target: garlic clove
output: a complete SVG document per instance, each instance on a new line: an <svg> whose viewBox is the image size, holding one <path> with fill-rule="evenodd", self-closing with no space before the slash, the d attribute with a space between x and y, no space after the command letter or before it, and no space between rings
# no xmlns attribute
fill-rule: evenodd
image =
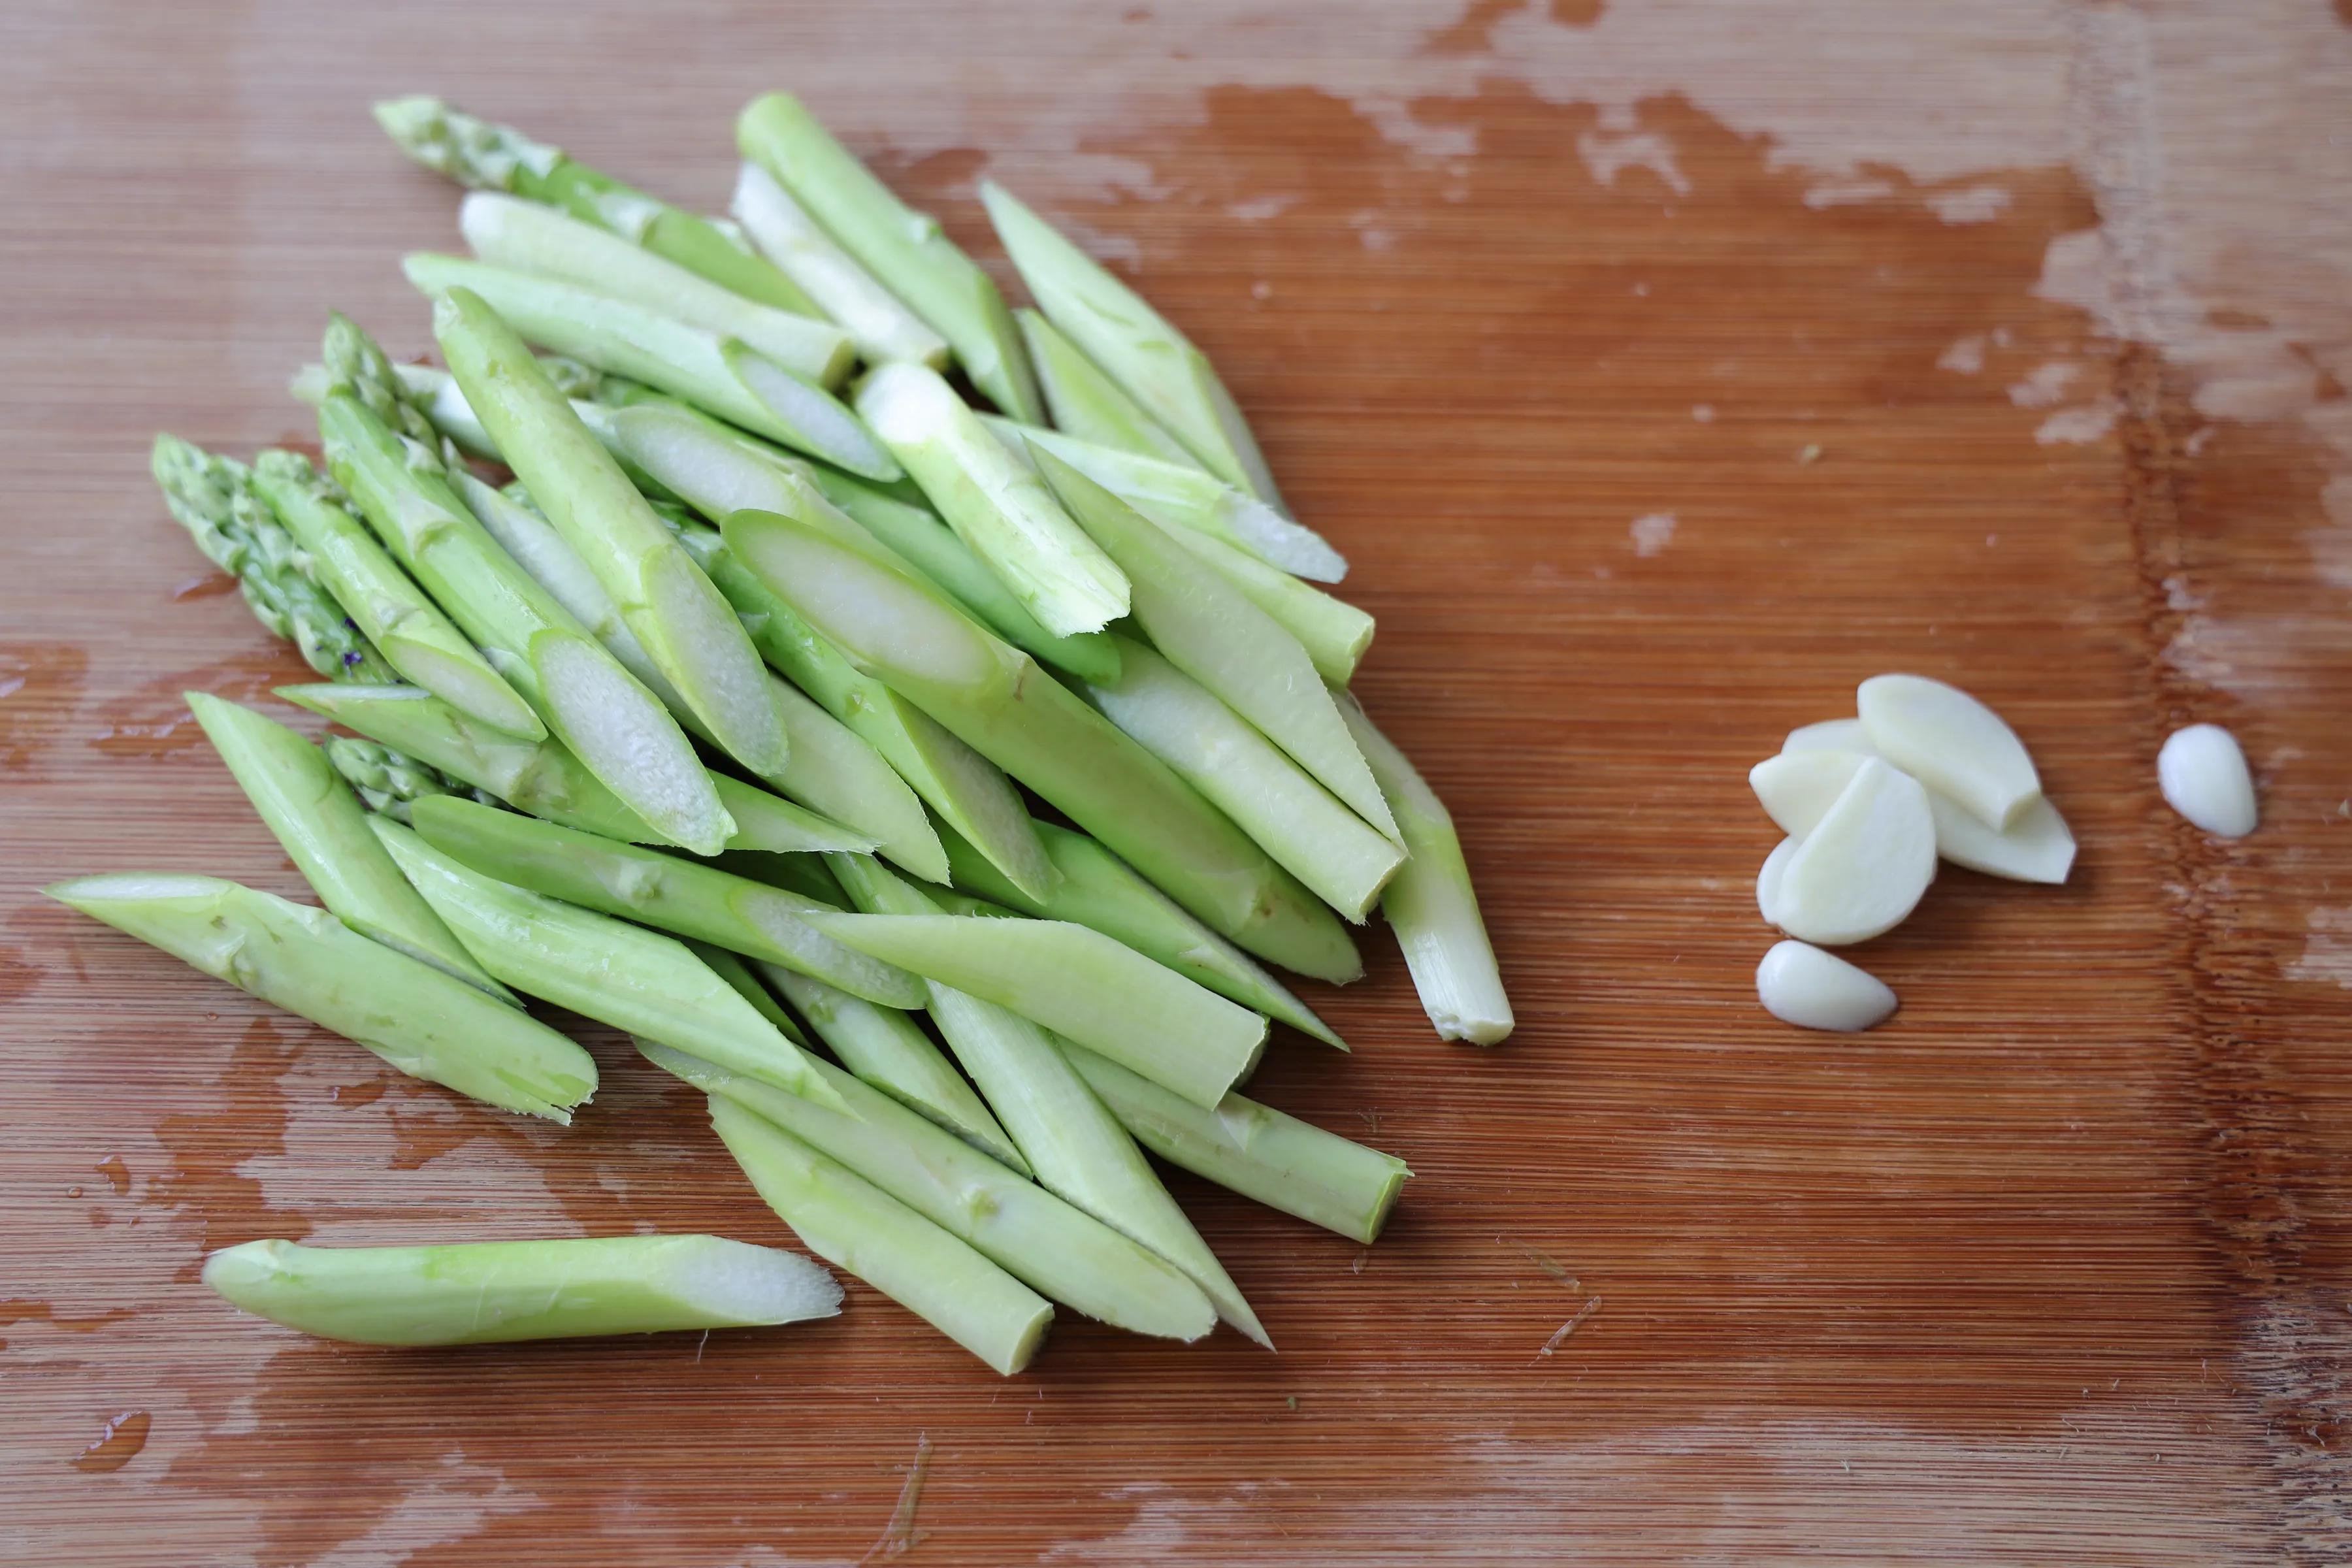
<svg viewBox="0 0 2352 1568"><path fill-rule="evenodd" d="M2259 823L2259 810L2250 770L2240 744L2229 731L2213 724L2195 724L2178 731L2166 740L2158 758L2158 779L2165 800L2190 823L2217 837L2233 838L2250 834Z"/></svg>
<svg viewBox="0 0 2352 1568"><path fill-rule="evenodd" d="M1776 1017L1799 1027L1838 1032L1856 1032L1869 1028L1896 1011L1897 996L1883 983L1849 962L1800 941L1782 941L1768 952L1756 972L1759 1000Z"/></svg>
<svg viewBox="0 0 2352 1568"><path fill-rule="evenodd" d="M1776 923L1789 934L1811 942L1833 945L1866 941L1893 928L1911 912L1933 879L1937 861L1935 825L1926 789L1918 782L1881 759L1863 759L1848 785L1785 865L1774 900Z"/></svg>
<svg viewBox="0 0 2352 1568"><path fill-rule="evenodd" d="M1890 674L1867 679L1858 689L1859 719L1876 752L1927 786L1945 795L1996 830L2009 827L2042 792L2038 773L2022 742L2001 719L1975 697L1942 682L1914 675Z"/></svg>

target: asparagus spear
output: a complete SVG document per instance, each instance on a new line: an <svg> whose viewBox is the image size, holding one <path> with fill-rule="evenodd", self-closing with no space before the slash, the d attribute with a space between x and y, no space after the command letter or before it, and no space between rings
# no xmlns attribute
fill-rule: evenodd
<svg viewBox="0 0 2352 1568"><path fill-rule="evenodd" d="M887 289L857 260L840 247L774 178L753 163L741 165L730 209L757 247L850 334L861 356L872 364L901 360L945 369L950 352L948 343Z"/></svg>
<svg viewBox="0 0 2352 1568"><path fill-rule="evenodd" d="M655 927L807 973L884 1005L919 1006L924 993L916 978L816 933L803 916L839 912L790 892L655 850L620 843L448 796L414 802L410 815L416 834L429 845L480 875L555 900Z"/></svg>
<svg viewBox="0 0 2352 1568"><path fill-rule="evenodd" d="M1322 592L1297 577L1215 536L1187 528L1170 533L1176 542L1216 570L1268 616L1285 626L1304 646L1324 682L1344 689L1371 642L1376 626L1368 613Z"/></svg>
<svg viewBox="0 0 2352 1568"><path fill-rule="evenodd" d="M775 178L838 242L950 344L973 384L1008 414L1034 424L1045 416L1017 330L993 281L942 233L936 220L905 206L790 95L772 92L748 105L737 121L738 143L742 156Z"/></svg>
<svg viewBox="0 0 2352 1568"><path fill-rule="evenodd" d="M1270 471L1236 405L1201 351L1139 297L1001 186L983 181L980 194L1001 240L1046 318L1213 472L1280 508L1281 501Z"/></svg>
<svg viewBox="0 0 2352 1568"><path fill-rule="evenodd" d="M599 226L746 298L781 310L819 315L814 304L782 272L736 246L708 221L658 201L508 127L478 120L429 97L413 97L377 103L374 116L394 142L415 161L471 188L502 190L562 209L578 219Z"/></svg>
<svg viewBox="0 0 2352 1568"><path fill-rule="evenodd" d="M790 1253L703 1235L640 1235L412 1247L313 1247L278 1238L254 1241L212 1252L204 1263L203 1281L232 1305L286 1327L327 1339L377 1345L450 1345L726 1327L769 1326L837 1314L842 1289L821 1268Z"/></svg>
<svg viewBox="0 0 2352 1568"><path fill-rule="evenodd" d="M325 738L321 748L331 767L357 793L367 808L405 824L410 803L428 795L468 793L470 787L452 779L428 764L381 743L348 736L331 735ZM488 799L488 792L476 791L472 797Z"/></svg>
<svg viewBox="0 0 2352 1568"><path fill-rule="evenodd" d="M237 579L244 600L268 631L295 645L314 670L337 680L383 682L398 678L336 602L312 577L308 558L252 489L250 469L232 459L209 454L175 437L159 434L153 445L151 468L171 512L188 531L208 560Z"/></svg>
<svg viewBox="0 0 2352 1568"><path fill-rule="evenodd" d="M1091 443L1180 465L1204 475L1209 471L1185 447L1034 308L1019 308L1014 312L1055 427Z"/></svg>
<svg viewBox="0 0 2352 1568"><path fill-rule="evenodd" d="M1207 1110L1095 1053L1069 1046L1068 1059L1132 1135L1160 1158L1253 1199L1368 1245L1376 1238L1411 1172L1403 1161L1329 1132L1233 1092Z"/></svg>
<svg viewBox="0 0 2352 1568"><path fill-rule="evenodd" d="M1063 635L1094 632L1129 612L1129 584L1122 573L1066 514L1045 487L1006 451L941 377L922 366L886 363L867 377L856 393L856 408L960 536L1049 632Z"/></svg>
<svg viewBox="0 0 2352 1568"><path fill-rule="evenodd" d="M805 1051L814 1047L797 1020L782 1005L744 959L722 948L689 940L686 943L688 950L793 1044Z"/></svg>
<svg viewBox="0 0 2352 1568"><path fill-rule="evenodd" d="M297 733L247 709L205 693L184 693L205 734L264 821L326 907L352 929L511 1004L516 999L481 970L401 874L367 826L367 816L320 751Z"/></svg>
<svg viewBox="0 0 2352 1568"><path fill-rule="evenodd" d="M1349 921L1361 921L1404 861L1406 850L1362 821L1231 709L1143 644L1122 641L1122 673L1117 683L1087 686L1083 692L1111 721L1224 812L1280 865Z"/></svg>
<svg viewBox="0 0 2352 1568"><path fill-rule="evenodd" d="M864 547L779 514L738 513L722 529L730 551L750 571L868 674L882 679L979 752L1051 802L1213 928L1257 955L1322 978L1342 983L1361 974L1360 961L1335 917L1172 773L1044 674L1024 655L987 636L871 544Z"/></svg>
<svg viewBox="0 0 2352 1568"><path fill-rule="evenodd" d="M949 913L997 912L1074 922L1105 933L1149 958L1229 998L1344 1050L1345 1043L1276 978L1134 872L1103 846L1081 833L1037 820L1032 827L1059 880L1040 899L1013 883L959 834L943 833L953 883L960 889L978 892L994 903L987 909L950 908ZM935 890L929 895L945 909L949 901Z"/></svg>
<svg viewBox="0 0 2352 1568"><path fill-rule="evenodd" d="M781 364L734 339L725 338L636 305L550 279L457 258L419 253L404 258L404 269L413 286L431 300L459 289L476 294L523 338L612 373L659 386L743 426L871 478L895 479L900 471L860 420L801 367Z"/></svg>
<svg viewBox="0 0 2352 1568"><path fill-rule="evenodd" d="M1399 831L1369 768L1303 647L1288 632L1172 540L1171 535L1042 447L1034 453L1044 475L1072 514L1135 581L1134 616L1159 651L1282 749L1354 813L1392 840Z"/></svg>
<svg viewBox="0 0 2352 1568"><path fill-rule="evenodd" d="M731 1100L715 1094L708 1100L712 1126L760 1194L812 1251L898 1300L1004 1376L1026 1367L1053 1318L1051 1304L967 1244L838 1163Z"/></svg>
<svg viewBox="0 0 2352 1568"><path fill-rule="evenodd" d="M907 1012L881 1006L780 966L768 966L762 971L802 1014L853 1075L1020 1174L1029 1175L1029 1167L981 1099Z"/></svg>
<svg viewBox="0 0 2352 1568"><path fill-rule="evenodd" d="M173 873L132 872L79 878L50 885L45 895L164 951L206 973L356 1042L400 1071L504 1109L569 1123L571 1110L590 1099L599 1081L593 1059L575 1043L466 982L351 930L332 915L217 878Z"/></svg>
<svg viewBox="0 0 2352 1568"><path fill-rule="evenodd" d="M287 450L261 452L252 469L252 487L305 552L319 581L400 676L438 695L469 715L511 733L539 740L548 732L537 714L495 671L392 559L306 458Z"/></svg>
<svg viewBox="0 0 2352 1568"><path fill-rule="evenodd" d="M614 1027L656 1038L827 1104L838 1104L803 1054L678 941L482 876L427 845L415 832L377 816L370 824L412 882L484 967L509 985Z"/></svg>
<svg viewBox="0 0 2352 1568"><path fill-rule="evenodd" d="M1513 1016L1450 813L1403 753L1378 730L1350 697L1341 709L1396 812L1412 858L1385 891L1381 908L1397 937L1426 1012L1441 1037L1492 1046L1507 1038L1514 1027Z"/></svg>
<svg viewBox="0 0 2352 1568"><path fill-rule="evenodd" d="M929 1008L947 1041L1001 1116L1044 1186L1160 1254L1195 1281L1223 1319L1268 1349L1274 1348L1255 1313L1212 1252L1169 1195L1131 1139L1075 1071L1063 1053L1063 1042L1030 1019L964 990L934 981ZM861 909L877 912L852 918L898 924L949 921L924 895L872 862L835 856L829 861ZM1036 926L1042 922L983 921L967 923L1009 928Z"/></svg>
<svg viewBox="0 0 2352 1568"><path fill-rule="evenodd" d="M733 1101L843 1165L977 1250L1038 1292L1103 1321L1137 1332L1192 1341L1206 1333L1216 1321L1211 1305L1187 1277L1142 1246L835 1068L822 1068L851 1109L849 1116L832 1112L662 1046L638 1043L647 1059L706 1092Z"/></svg>

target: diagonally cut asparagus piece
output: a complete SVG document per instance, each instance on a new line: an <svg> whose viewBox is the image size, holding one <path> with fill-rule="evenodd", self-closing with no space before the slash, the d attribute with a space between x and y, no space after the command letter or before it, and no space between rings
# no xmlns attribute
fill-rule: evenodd
<svg viewBox="0 0 2352 1568"><path fill-rule="evenodd" d="M1036 1290L1096 1319L1139 1333L1192 1341L1208 1332L1216 1320L1210 1303L1183 1274L1149 1249L835 1069L821 1068L855 1115L837 1114L661 1046L638 1044L646 1058L702 1090L733 1100L844 1165L968 1244Z"/></svg>
<svg viewBox="0 0 2352 1568"><path fill-rule="evenodd" d="M937 220L907 207L791 95L771 92L747 106L736 123L740 153L777 180L843 247L857 258L882 284L949 342L973 384L1010 416L1034 423L1045 416L1017 328L993 281L941 231Z"/></svg>
<svg viewBox="0 0 2352 1568"><path fill-rule="evenodd" d="M199 691L184 694L205 734L264 821L325 906L352 930L513 1004L515 998L486 974L402 875L367 826L367 813L346 788L323 753L294 731L242 706Z"/></svg>
<svg viewBox="0 0 2352 1568"><path fill-rule="evenodd" d="M980 193L998 236L1046 318L1214 473L1279 508L1281 500L1265 459L1236 405L1203 353L1137 294L1001 186L983 181Z"/></svg>
<svg viewBox="0 0 2352 1568"><path fill-rule="evenodd" d="M787 736L758 655L730 607L541 372L523 343L479 299L461 289L441 297L436 303L434 330L460 388L551 525L592 571L655 666L725 751L756 773L778 773L787 759Z"/></svg>
<svg viewBox="0 0 2352 1568"><path fill-rule="evenodd" d="M653 849L623 844L451 796L414 802L411 823L425 842L485 878L803 972L884 1005L919 1006L924 992L914 977L813 931L802 917L835 912L815 900Z"/></svg>
<svg viewBox="0 0 2352 1568"><path fill-rule="evenodd" d="M808 915L811 925L851 947L1027 1017L1209 1107L1254 1068L1266 1041L1267 1021L1095 931L1068 922L978 919L926 912ZM862 909L871 902L842 872L854 857L833 857L829 862ZM887 877L868 860L870 872Z"/></svg>
<svg viewBox="0 0 2352 1568"><path fill-rule="evenodd" d="M748 162L741 166L730 210L760 251L850 335L860 355L871 364L901 360L945 369L950 345L886 289L858 261L841 247L766 170Z"/></svg>
<svg viewBox="0 0 2352 1568"><path fill-rule="evenodd" d="M306 457L282 449L260 453L253 468L252 487L306 552L319 580L398 673L486 723L529 739L543 738L547 731L538 715L498 674L390 556Z"/></svg>
<svg viewBox="0 0 2352 1568"><path fill-rule="evenodd" d="M488 972L514 988L617 1028L662 1041L828 1104L838 1103L803 1053L677 940L485 877L427 845L416 833L377 816L370 824L411 881Z"/></svg>
<svg viewBox="0 0 2352 1568"><path fill-rule="evenodd" d="M1305 647L1325 683L1345 689L1372 641L1376 624L1369 614L1331 595L1215 535L1189 528L1171 530L1169 536L1230 582L1255 605L1287 629Z"/></svg>
<svg viewBox="0 0 2352 1568"><path fill-rule="evenodd" d="M1398 828L1360 752L1302 645L1236 589L1118 498L1040 447L1035 455L1044 475L1069 510L1135 582L1133 611L1137 622L1171 664L1199 682L1283 750L1352 811L1392 840Z"/></svg>
<svg viewBox="0 0 2352 1568"><path fill-rule="evenodd" d="M1181 465L1206 476L1208 468L1035 309L1021 308L1014 311L1055 428L1088 442Z"/></svg>
<svg viewBox="0 0 2352 1568"><path fill-rule="evenodd" d="M1086 686L1084 694L1119 728L1223 811L1278 863L1349 920L1360 922L1405 859L1406 850L1368 825L1217 698L1139 642L1121 642L1122 672L1117 683Z"/></svg>
<svg viewBox="0 0 2352 1568"><path fill-rule="evenodd" d="M812 1251L907 1307L1002 1374L1012 1375L1025 1367L1044 1338L1053 1315L1049 1303L969 1245L838 1163L730 1098L712 1094L707 1102L714 1129L761 1197Z"/></svg>
<svg viewBox="0 0 2352 1568"><path fill-rule="evenodd" d="M836 386L854 363L855 352L847 334L830 322L755 303L628 241L540 205L499 194L478 192L460 204L460 229L477 258L494 267L555 279L586 290L625 300L724 338L737 339L757 352L826 387Z"/></svg>
<svg viewBox="0 0 2352 1568"><path fill-rule="evenodd" d="M1136 1139L1163 1160L1268 1205L1368 1245L1375 1240L1412 1171L1403 1161L1311 1125L1234 1092L1206 1110L1099 1056L1073 1046L1065 1048L1072 1064Z"/></svg>
<svg viewBox="0 0 2352 1568"><path fill-rule="evenodd" d="M1349 697L1341 708L1402 823L1411 858L1386 890L1381 906L1401 946L1425 1010L1441 1037L1492 1046L1503 1041L1513 1030L1514 1018L1450 813L1402 752L1385 737Z"/></svg>
<svg viewBox="0 0 2352 1568"><path fill-rule="evenodd" d="M235 1307L293 1330L333 1341L378 1345L449 1345L713 1328L769 1326L835 1315L843 1291L823 1268L793 1254L704 1235L639 1235L431 1246L314 1247L278 1239L254 1241L212 1252L204 1262L203 1281Z"/></svg>
<svg viewBox="0 0 2352 1568"><path fill-rule="evenodd" d="M392 139L415 161L470 188L502 190L562 209L576 218L599 226L744 297L780 309L814 316L819 313L806 295L774 268L740 249L708 221L667 205L510 128L478 119L431 98L413 97L377 103L374 116Z"/></svg>
<svg viewBox="0 0 2352 1568"><path fill-rule="evenodd" d="M329 913L218 879L173 873L134 872L87 877L52 884L46 895L179 958L197 969L362 1045L398 1070L504 1109L568 1123L571 1110L592 1097L598 1081L594 1060L574 1042L464 981L355 932Z"/></svg>
<svg viewBox="0 0 2352 1568"><path fill-rule="evenodd" d="M783 515L744 512L730 517L722 531L732 554L866 673L882 679L979 752L1051 802L1213 929L1261 957L1336 983L1360 976L1361 963L1338 920L1176 775L1045 675L1025 656L988 636L874 546L863 547Z"/></svg>
<svg viewBox="0 0 2352 1568"><path fill-rule="evenodd" d="M943 833L953 884L1003 907L1003 913L1070 921L1104 932L1142 954L1219 994L1345 1051L1345 1043L1274 976L1160 892L1090 837L1041 820L1033 824L1034 835L1060 879L1042 899L1013 883L960 835ZM940 893L931 891L932 900L947 907Z"/></svg>

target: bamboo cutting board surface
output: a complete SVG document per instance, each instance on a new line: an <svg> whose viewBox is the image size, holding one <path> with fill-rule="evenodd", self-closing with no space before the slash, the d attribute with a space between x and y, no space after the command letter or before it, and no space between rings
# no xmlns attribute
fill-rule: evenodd
<svg viewBox="0 0 2352 1568"><path fill-rule="evenodd" d="M166 7L31 0L0 16L0 361L8 490L0 623L0 1560L44 1563L811 1565L901 1556L933 1563L2343 1563L2352 985L2352 403L2348 14L2341 1L1880 7L1851 0L947 5ZM473 1108L32 896L60 875L153 865L299 885L180 708L184 688L251 700L301 673L167 520L143 473L155 429L239 452L310 434L281 386L339 307L408 354L429 342L397 255L455 243L453 194L381 142L365 105L391 92L437 91L685 203L724 200L734 108L787 85L993 266L973 182L998 176L1127 271L1218 359L1299 510L1353 559L1347 589L1381 625L1358 689L1454 807L1521 1021L1492 1053L1436 1042L1381 930L1360 985L1309 992L1355 1054L1278 1041L1255 1092L1409 1158L1418 1173L1386 1237L1368 1251L1181 1177L1171 1182L1283 1347L1142 1342L1064 1316L1032 1373L1002 1381L862 1286L837 1321L788 1330L430 1353L333 1347L236 1317L194 1281L204 1250L265 1235L340 1243L682 1229L789 1242L722 1157L692 1095L594 1037L607 1088L569 1131ZM1916 919L1859 956L1903 995L1897 1019L1857 1039L1800 1035L1758 1010L1753 871L1775 838L1743 781L1790 726L1849 711L1854 682L1898 668L1963 683L2016 724L2084 846L2072 885L2035 889L1948 871ZM2266 820L2241 844L2209 842L2162 806L2152 758L2171 726L2231 724L2259 770Z"/></svg>

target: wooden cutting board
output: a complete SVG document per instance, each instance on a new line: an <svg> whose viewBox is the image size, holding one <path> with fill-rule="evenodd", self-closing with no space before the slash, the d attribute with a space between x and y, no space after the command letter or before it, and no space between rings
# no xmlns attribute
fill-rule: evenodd
<svg viewBox="0 0 2352 1568"><path fill-rule="evenodd" d="M2115 6L1525 3L751 7L30 4L0 16L0 448L11 476L0 556L0 1560L44 1563L810 1565L899 1555L934 1563L2344 1563L2352 1155L2352 668L2340 434L2347 90L2345 5ZM300 674L164 516L143 473L155 429L240 452L309 434L281 385L341 307L406 354L428 341L396 256L455 242L450 190L399 161L366 117L373 97L436 90L688 203L723 201L735 106L789 84L994 266L971 186L985 169L1099 248L1211 350L1250 412L1298 512L1339 543L1381 632L1358 689L1454 806L1521 1022L1493 1052L1435 1041L1383 930L1368 930L1369 978L1312 996L1355 1053L1279 1041L1255 1092L1408 1158L1418 1173L1387 1236L1368 1251L1181 1177L1171 1182L1283 1347L1142 1342L1066 1316L1032 1373L1003 1381L862 1286L837 1321L790 1330L432 1353L317 1344L236 1316L194 1282L205 1249L267 1235L348 1243L691 1228L789 1245L711 1139L694 1097L594 1037L608 1087L569 1131L469 1106L34 897L60 875L152 865L299 885L182 710L184 688L253 701ZM1897 1019L1857 1039L1798 1034L1759 1011L1753 871L1773 841L1743 770L1886 668L1948 678L1992 701L2029 741L2084 852L2062 890L1945 875L1915 921L1858 955L1903 995ZM2265 824L2241 844L2208 841L2162 806L2152 759L2171 726L2230 723L2260 770ZM2216 335L2286 367L2266 403L2193 352ZM2104 255L2105 297L2068 281Z"/></svg>

